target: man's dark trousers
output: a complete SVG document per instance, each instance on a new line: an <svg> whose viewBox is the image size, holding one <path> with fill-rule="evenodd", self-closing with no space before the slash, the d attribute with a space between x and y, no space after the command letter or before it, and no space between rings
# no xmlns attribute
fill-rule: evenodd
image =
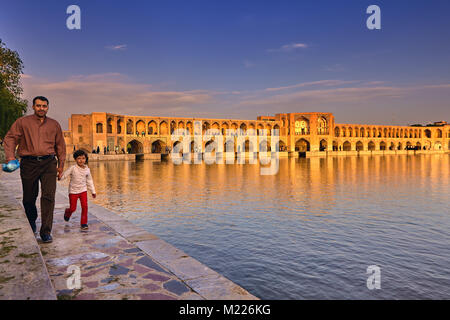
<svg viewBox="0 0 450 320"><path fill-rule="evenodd" d="M23 192L23 205L30 225L35 231L36 227L37 212L36 203L38 193L39 181L41 184L41 224L40 235L50 235L52 228L54 207L55 203L56 180L57 176L57 163L56 158L52 157L44 160L38 160L22 158L20 165L20 174L22 182Z"/></svg>

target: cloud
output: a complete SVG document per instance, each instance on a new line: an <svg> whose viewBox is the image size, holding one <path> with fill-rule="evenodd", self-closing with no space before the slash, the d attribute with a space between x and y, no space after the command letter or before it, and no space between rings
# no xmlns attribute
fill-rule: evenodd
<svg viewBox="0 0 450 320"><path fill-rule="evenodd" d="M386 83L385 81L370 81L365 84L367 85L382 85Z"/></svg>
<svg viewBox="0 0 450 320"><path fill-rule="evenodd" d="M436 85L426 85L418 88L427 89L435 89L450 88L450 84L440 84Z"/></svg>
<svg viewBox="0 0 450 320"><path fill-rule="evenodd" d="M88 114L92 112L106 112L131 115L178 116L191 116L196 107L204 114L205 105L214 102L215 92L204 90L176 91L172 90L157 90L154 85L133 82L127 77L118 73L104 73L106 74L82 75L73 76L63 81L51 81L34 77L23 79L24 96L28 99L38 95L43 95L49 98L50 102L49 116L56 119L65 125L71 114Z"/></svg>
<svg viewBox="0 0 450 320"><path fill-rule="evenodd" d="M285 90L304 87L311 86L321 86L319 85L326 86L337 86L358 82L360 81L353 81L333 80L322 80L318 81L301 83L293 85L280 87L271 88L267 88L264 90L269 92L273 91L276 91Z"/></svg>
<svg viewBox="0 0 450 320"><path fill-rule="evenodd" d="M105 48L109 50L116 51L122 51L127 49L127 45L126 44L122 44L120 45L116 45L106 46Z"/></svg>
<svg viewBox="0 0 450 320"><path fill-rule="evenodd" d="M244 100L239 105L243 106L283 105L290 106L301 103L303 104L307 103L336 105L338 103L362 102L375 99L382 97L398 98L406 93L407 89L392 87L351 87L349 88L321 89L297 91L284 94L279 94L262 97L258 99L252 99Z"/></svg>
<svg viewBox="0 0 450 320"><path fill-rule="evenodd" d="M341 87L331 87L331 85L339 85L339 80L324 80L283 87L265 89L256 94L242 95L235 105L233 109L248 112L252 109L258 114L269 114L299 112L331 112L335 114L338 123L344 122L374 124L394 124L423 123L440 120L448 120L450 116L448 105L450 94L450 84L417 85L413 86L397 86L387 85L381 81L343 81L342 84L355 82L353 86ZM310 84L319 88L309 88Z"/></svg>
<svg viewBox="0 0 450 320"><path fill-rule="evenodd" d="M284 45L277 49L269 49L266 51L271 52L290 52L297 49L304 49L310 47L306 44L302 43L290 43L292 44L288 44Z"/></svg>
<svg viewBox="0 0 450 320"><path fill-rule="evenodd" d="M59 121L65 130L67 127L67 120L71 114L89 114L93 112L104 112L127 115L171 117L198 117L224 119L256 119L257 115L296 112L333 112L340 123L349 121L355 123L393 124L393 114L397 112L402 123L424 123L424 121L449 120L448 102L450 98L450 83L427 84L410 86L390 85L382 81L328 79L254 90L241 90L217 91L200 89L194 90L172 90L169 85L139 83L120 73L103 73L105 74L75 75L61 81L53 81L30 75L22 78L24 90L24 97L30 101L34 96L43 95L49 98L50 102L49 116Z"/></svg>

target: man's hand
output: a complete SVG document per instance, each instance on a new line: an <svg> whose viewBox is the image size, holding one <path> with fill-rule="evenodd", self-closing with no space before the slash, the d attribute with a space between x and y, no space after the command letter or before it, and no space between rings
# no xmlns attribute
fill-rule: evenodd
<svg viewBox="0 0 450 320"><path fill-rule="evenodd" d="M92 194L92 197L95 198L96 198L96 194Z"/></svg>
<svg viewBox="0 0 450 320"><path fill-rule="evenodd" d="M61 180L63 173L63 169L62 167L58 167L57 169L58 175L58 180Z"/></svg>

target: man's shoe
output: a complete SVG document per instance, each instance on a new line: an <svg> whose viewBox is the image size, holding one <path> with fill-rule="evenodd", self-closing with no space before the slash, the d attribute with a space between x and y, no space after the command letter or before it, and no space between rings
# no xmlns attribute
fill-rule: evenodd
<svg viewBox="0 0 450 320"><path fill-rule="evenodd" d="M67 223L70 219L70 217L67 217L64 213L64 219Z"/></svg>
<svg viewBox="0 0 450 320"><path fill-rule="evenodd" d="M83 224L82 226L81 224L81 231L87 231L89 228L87 224Z"/></svg>
<svg viewBox="0 0 450 320"><path fill-rule="evenodd" d="M53 240L51 235L49 234L47 235L41 235L41 239L43 242L44 243L51 243L52 241Z"/></svg>

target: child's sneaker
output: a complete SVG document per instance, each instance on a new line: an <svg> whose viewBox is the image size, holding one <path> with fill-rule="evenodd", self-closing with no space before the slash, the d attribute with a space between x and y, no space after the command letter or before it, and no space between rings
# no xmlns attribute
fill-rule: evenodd
<svg viewBox="0 0 450 320"><path fill-rule="evenodd" d="M64 215L64 219L67 223L70 219L70 216L67 215L67 210L68 212L69 208L66 208Z"/></svg>
<svg viewBox="0 0 450 320"><path fill-rule="evenodd" d="M83 224L82 226L81 224L81 231L87 231L89 228L87 224Z"/></svg>

